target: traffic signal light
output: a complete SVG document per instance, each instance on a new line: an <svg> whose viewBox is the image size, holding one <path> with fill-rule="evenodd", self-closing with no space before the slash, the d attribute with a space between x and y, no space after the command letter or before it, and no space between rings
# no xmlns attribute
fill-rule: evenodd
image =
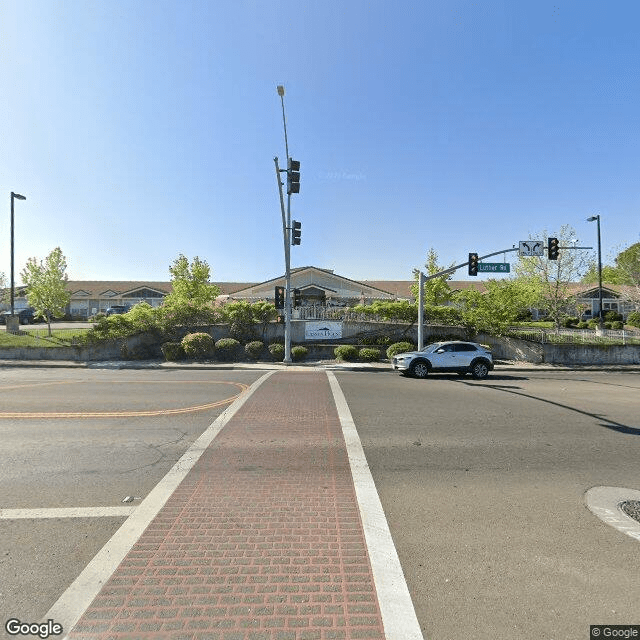
<svg viewBox="0 0 640 640"><path fill-rule="evenodd" d="M549 237L548 240L548 260L558 260L559 252L559 242L557 238L553 238Z"/></svg>
<svg viewBox="0 0 640 640"><path fill-rule="evenodd" d="M294 307L300 307L301 305L301 293L300 289L294 289L293 292L293 299Z"/></svg>
<svg viewBox="0 0 640 640"><path fill-rule="evenodd" d="M285 304L285 291L284 287L276 286L275 289L275 306L278 310L284 308Z"/></svg>
<svg viewBox="0 0 640 640"><path fill-rule="evenodd" d="M288 159L287 180L287 193L290 194L295 193L299 193L300 187L300 162L290 158Z"/></svg>
<svg viewBox="0 0 640 640"><path fill-rule="evenodd" d="M292 245L301 245L301 222L293 220L292 223L293 224L292 229Z"/></svg>
<svg viewBox="0 0 640 640"><path fill-rule="evenodd" d="M478 253L469 253L468 272L469 276L478 276Z"/></svg>

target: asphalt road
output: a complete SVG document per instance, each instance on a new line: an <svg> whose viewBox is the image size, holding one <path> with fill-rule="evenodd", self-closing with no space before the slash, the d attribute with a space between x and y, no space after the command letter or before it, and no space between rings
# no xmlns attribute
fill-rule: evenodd
<svg viewBox="0 0 640 640"><path fill-rule="evenodd" d="M160 371L129 371L0 368L0 495L2 510L74 507L113 507L139 504L228 403L223 403L259 377L262 372ZM4 623L11 615L25 621L39 620L124 521L126 517L38 518L0 520L0 637L4 637ZM168 415L144 415L164 410L176 411ZM7 412L21 413L27 417L15 418ZM128 495L136 499L130 503L122 502Z"/></svg>
<svg viewBox="0 0 640 640"><path fill-rule="evenodd" d="M336 373L350 408L384 508L425 638L531 639L570 640L589 637L589 624L640 624L640 542L603 523L585 507L584 496L589 487L605 485L640 490L640 373L530 371L495 374L481 382L455 376L431 376L422 382L384 371ZM182 454L228 404L223 404L260 376L262 371L210 371L0 368L0 508L111 507L139 504ZM0 622L14 615L24 620L38 620L124 521L124 517L0 519Z"/></svg>
<svg viewBox="0 0 640 640"><path fill-rule="evenodd" d="M640 542L603 523L585 507L584 493L594 485L640 489L640 374L577 372L496 373L484 382L434 375L423 381L386 374L371 375L345 374L337 376L348 401L382 501L425 638L470 639L588 639L590 624L640 624Z"/></svg>

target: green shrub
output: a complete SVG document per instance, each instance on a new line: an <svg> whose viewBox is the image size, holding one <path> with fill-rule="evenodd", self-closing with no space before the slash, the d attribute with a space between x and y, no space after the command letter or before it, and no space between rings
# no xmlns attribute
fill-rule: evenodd
<svg viewBox="0 0 640 640"><path fill-rule="evenodd" d="M624 329L624 323L621 321L616 321L612 322L612 329L616 330L620 330Z"/></svg>
<svg viewBox="0 0 640 640"><path fill-rule="evenodd" d="M575 317L567 317L563 319L562 323L565 328L569 328L573 326L577 326L579 322L579 318Z"/></svg>
<svg viewBox="0 0 640 640"><path fill-rule="evenodd" d="M588 323L585 321L581 321L577 323L577 328L581 329L585 329L588 328Z"/></svg>
<svg viewBox="0 0 640 640"><path fill-rule="evenodd" d="M184 359L185 353L181 343L177 342L166 342L161 345L161 349L164 356L167 361L178 361Z"/></svg>
<svg viewBox="0 0 640 640"><path fill-rule="evenodd" d="M125 315L129 320L133 328L138 332L153 332L158 333L160 326L160 313L158 308L154 308L144 301L133 306Z"/></svg>
<svg viewBox="0 0 640 640"><path fill-rule="evenodd" d="M210 305L199 304L195 302L178 300L179 301L168 302L153 310L153 315L156 325L163 334L173 340L182 335L185 328L189 332L198 332L200 327L216 324L220 318L220 310Z"/></svg>
<svg viewBox="0 0 640 640"><path fill-rule="evenodd" d="M264 348L264 343L260 341L253 341L245 344L245 352L250 358L254 359L258 359L262 355Z"/></svg>
<svg viewBox="0 0 640 640"><path fill-rule="evenodd" d="M361 348L358 355L361 360L368 362L372 362L380 360L381 353L379 349L365 347Z"/></svg>
<svg viewBox="0 0 640 640"><path fill-rule="evenodd" d="M628 314L627 321L628 325L640 328L640 312L633 312Z"/></svg>
<svg viewBox="0 0 640 640"><path fill-rule="evenodd" d="M434 306L425 308L425 319L428 324L445 325L460 325L462 316L459 310L450 306Z"/></svg>
<svg viewBox="0 0 640 640"><path fill-rule="evenodd" d="M533 315L531 310L527 309L521 309L517 314L515 320L519 322L523 322L525 321L532 320Z"/></svg>
<svg viewBox="0 0 640 640"><path fill-rule="evenodd" d="M386 352L387 357L390 359L394 356L400 353L413 351L415 348L413 344L408 342L399 342L393 344L389 346Z"/></svg>
<svg viewBox="0 0 640 640"><path fill-rule="evenodd" d="M293 361L299 361L305 359L308 353L308 349L303 346L296 346L291 349L291 356Z"/></svg>
<svg viewBox="0 0 640 640"><path fill-rule="evenodd" d="M611 322L604 322L604 328L608 330L611 330L613 327L613 323Z"/></svg>
<svg viewBox="0 0 640 640"><path fill-rule="evenodd" d="M240 343L235 338L222 338L215 343L216 354L220 360L227 361L231 361L235 359L238 354Z"/></svg>
<svg viewBox="0 0 640 640"><path fill-rule="evenodd" d="M598 326L598 319L594 319L596 318L589 320L587 323L588 328L593 329L597 328Z"/></svg>
<svg viewBox="0 0 640 640"><path fill-rule="evenodd" d="M610 310L610 311L605 312L604 317L605 321L611 322L622 321L623 319L622 315L614 310Z"/></svg>
<svg viewBox="0 0 640 640"><path fill-rule="evenodd" d="M268 346L268 349L273 358L278 361L282 361L284 358L285 349L283 344L279 343L273 343Z"/></svg>
<svg viewBox="0 0 640 640"><path fill-rule="evenodd" d="M141 332L133 324L128 314L115 314L108 317L106 316L99 318L94 327L87 332L87 342L95 342L130 336Z"/></svg>
<svg viewBox="0 0 640 640"><path fill-rule="evenodd" d="M358 355L358 351L356 347L352 345L342 345L334 348L334 353L335 357L339 360L350 361L357 359Z"/></svg>
<svg viewBox="0 0 640 640"><path fill-rule="evenodd" d="M207 333L200 332L188 334L184 337L181 342L182 347L187 357L197 359L204 359L212 357L215 351L215 346L213 338Z"/></svg>

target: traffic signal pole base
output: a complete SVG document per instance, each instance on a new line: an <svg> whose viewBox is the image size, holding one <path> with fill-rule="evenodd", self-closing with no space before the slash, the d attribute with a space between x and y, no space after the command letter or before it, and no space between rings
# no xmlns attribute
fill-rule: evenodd
<svg viewBox="0 0 640 640"><path fill-rule="evenodd" d="M14 314L6 316L6 329L7 333L17 334L20 333L19 322L19 315Z"/></svg>

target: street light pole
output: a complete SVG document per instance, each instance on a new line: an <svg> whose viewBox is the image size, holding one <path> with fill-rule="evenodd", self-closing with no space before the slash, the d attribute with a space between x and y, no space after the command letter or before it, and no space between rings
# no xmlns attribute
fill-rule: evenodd
<svg viewBox="0 0 640 640"><path fill-rule="evenodd" d="M588 223L589 222L597 221L598 250L598 269L599 291L599 317L598 326L601 331L603 328L603 299L602 276L601 242L600 214L587 218Z"/></svg>
<svg viewBox="0 0 640 640"><path fill-rule="evenodd" d="M12 192L11 193L11 292L10 296L11 310L11 315L14 316L14 292L15 288L14 279L14 199L26 200L25 196Z"/></svg>
<svg viewBox="0 0 640 640"><path fill-rule="evenodd" d="M291 196L288 192L286 219L284 213L284 204L282 198L282 193L281 184L279 176L280 170L276 162L280 192L281 206L283 210L283 229L285 248L285 343L284 363L292 363L291 352L291 285L290 262L290 248L291 244L290 239L291 217L290 212ZM287 168L288 168L290 159L288 149L288 143L284 102L284 87L278 84L277 91L281 99Z"/></svg>

